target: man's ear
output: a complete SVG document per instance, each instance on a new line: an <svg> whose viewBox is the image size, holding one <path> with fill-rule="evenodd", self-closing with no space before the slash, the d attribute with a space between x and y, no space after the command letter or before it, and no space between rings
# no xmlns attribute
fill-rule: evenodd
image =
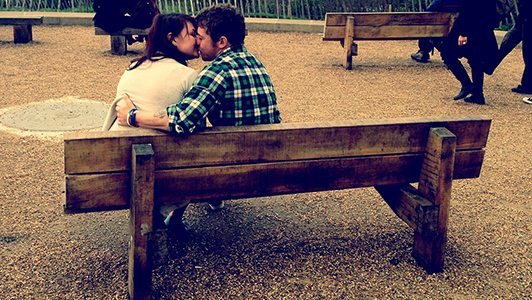
<svg viewBox="0 0 532 300"><path fill-rule="evenodd" d="M230 42L228 40L225 36L221 36L218 42L218 46L220 49L224 49L229 47L230 46L231 46Z"/></svg>

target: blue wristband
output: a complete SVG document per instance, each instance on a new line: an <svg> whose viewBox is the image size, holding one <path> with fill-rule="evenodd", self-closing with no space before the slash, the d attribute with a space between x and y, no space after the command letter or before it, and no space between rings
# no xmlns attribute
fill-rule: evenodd
<svg viewBox="0 0 532 300"><path fill-rule="evenodd" d="M136 114L138 110L136 109L132 112L131 117L131 125L134 127L139 127L137 123L136 122Z"/></svg>
<svg viewBox="0 0 532 300"><path fill-rule="evenodd" d="M136 108L132 108L128 113L127 116L126 121L128 125L128 126L133 127L138 127L135 121L135 118L137 110Z"/></svg>

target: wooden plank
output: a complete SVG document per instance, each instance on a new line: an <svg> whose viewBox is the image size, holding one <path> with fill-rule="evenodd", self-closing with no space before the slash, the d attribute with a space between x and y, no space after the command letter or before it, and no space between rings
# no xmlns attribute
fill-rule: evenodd
<svg viewBox="0 0 532 300"><path fill-rule="evenodd" d="M177 137L151 130L73 133L65 133L64 151L65 155L65 174L77 174L126 171L130 169L130 150L132 144L151 143L157 155L156 169L168 169L178 167L184 167L268 162L315 158L326 158L368 155L380 155L404 153L423 153L430 127L445 127L457 135L457 150L483 149L486 145L491 119L481 116L449 116L432 118L412 118L315 123L280 124L207 128L206 130L184 137Z"/></svg>
<svg viewBox="0 0 532 300"><path fill-rule="evenodd" d="M33 40L32 31L32 25L14 25L13 29L14 37L14 42L15 44L22 43L28 43Z"/></svg>
<svg viewBox="0 0 532 300"><path fill-rule="evenodd" d="M126 55L127 53L127 44L125 36L119 35L114 35L110 36L111 49L111 53L114 55Z"/></svg>
<svg viewBox="0 0 532 300"><path fill-rule="evenodd" d="M129 249L128 287L130 299L137 300L147 300L151 299L152 273L152 266L149 260L150 255L149 250L151 250L148 244L149 240L149 236L153 231L154 191L154 170L155 162L153 148L148 144L132 145L132 153L131 192L130 227L131 243Z"/></svg>
<svg viewBox="0 0 532 300"><path fill-rule="evenodd" d="M417 260L420 265L426 269L428 273L434 273L443 271L445 253L446 248L448 217L450 207L452 184L452 177L454 165L456 144L456 136L445 128L433 128L430 133L420 176L418 190L425 198L439 207L439 212L437 218L437 230L435 235L427 236L422 235L417 232L414 233L413 257Z"/></svg>
<svg viewBox="0 0 532 300"><path fill-rule="evenodd" d="M95 27L95 35L115 35L119 36L132 35L145 35L147 36L149 32L149 28L144 29L132 28L125 28L121 30L117 31L105 31L104 29L97 27Z"/></svg>
<svg viewBox="0 0 532 300"><path fill-rule="evenodd" d="M450 25L425 25L407 26L403 25L387 26L355 26L353 30L353 40L386 40L417 39L425 37L446 37L450 29ZM328 41L343 40L345 36L345 27L336 26L334 27L325 27L323 40Z"/></svg>
<svg viewBox="0 0 532 300"><path fill-rule="evenodd" d="M343 32L345 32L344 39L344 65L347 70L351 70L352 68L352 48L354 32L354 18L352 17L348 17L347 24L347 29Z"/></svg>
<svg viewBox="0 0 532 300"><path fill-rule="evenodd" d="M2 16L0 13L0 25L41 25L43 22L43 16Z"/></svg>
<svg viewBox="0 0 532 300"><path fill-rule="evenodd" d="M268 163L263 163L247 165L217 166L198 168L181 168L155 171L155 202L184 202L192 200L223 199L232 199L349 188L364 187L379 185L407 183L418 181L424 154L400 155L370 156L361 157ZM65 213L73 213L128 208L129 177L127 172L117 173L86 175L66 175L66 198L64 204ZM479 176L484 156L484 150L457 151L455 163L454 179L474 178Z"/></svg>
<svg viewBox="0 0 532 300"><path fill-rule="evenodd" d="M393 13L326 13L325 26L346 26L348 17L354 17L355 26L385 26L408 25L448 25L452 18L457 18L458 13L425 12L412 12L404 13L397 12Z"/></svg>
<svg viewBox="0 0 532 300"><path fill-rule="evenodd" d="M400 218L418 233L423 236L431 236L437 234L438 222L437 223L438 217L439 207L429 201L419 193L419 191L409 184L402 184L398 185L375 186L375 188L396 214Z"/></svg>
<svg viewBox="0 0 532 300"><path fill-rule="evenodd" d="M63 208L65 213L69 214L81 212L106 211L112 210L129 209L129 173L123 172L121 173L101 174L89 175L67 176L65 181L66 185L65 190L65 194L63 200Z"/></svg>

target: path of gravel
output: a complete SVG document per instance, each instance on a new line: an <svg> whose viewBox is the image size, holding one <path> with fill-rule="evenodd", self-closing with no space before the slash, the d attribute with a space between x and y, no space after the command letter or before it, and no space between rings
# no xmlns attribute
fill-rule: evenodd
<svg viewBox="0 0 532 300"><path fill-rule="evenodd" d="M454 181L445 273L428 275L411 258L412 231L399 220L372 188L263 198L231 202L219 213L208 212L205 204L192 205L186 215L194 230L189 241L173 244L170 263L154 271L154 299L530 299L532 292L532 205L530 200L532 177L531 141L532 106L520 102L522 97L509 90L519 82L523 64L520 49L511 53L494 75L486 78L485 92L488 105L482 106L451 100L460 88L437 56L428 64L416 64L408 55L416 49L416 41L359 42L359 56L354 58L354 70L346 71L341 66L341 46L334 42L323 42L317 34L249 32L247 47L265 63L275 85L284 122L293 122L468 114L489 115L493 120L484 166L480 179ZM0 299L126 299L128 213L124 211L70 215L62 214L63 154L61 138L34 137L28 132L4 131L0 132ZM111 103L120 75L133 55L121 57L109 55L109 37L93 35L93 28L37 26L33 29L34 43L14 46L11 26L1 26L0 34L0 110L22 105L67 97ZM190 65L200 69L203 62L195 61Z"/></svg>

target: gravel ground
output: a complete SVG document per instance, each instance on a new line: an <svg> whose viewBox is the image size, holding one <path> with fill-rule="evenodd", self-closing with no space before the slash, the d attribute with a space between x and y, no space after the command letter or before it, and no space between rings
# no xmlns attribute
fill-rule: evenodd
<svg viewBox="0 0 532 300"><path fill-rule="evenodd" d="M479 179L454 181L445 272L428 276L411 258L412 230L399 220L372 188L270 197L228 202L224 211L213 213L203 203L191 205L186 215L193 229L190 239L172 244L169 263L154 270L154 299L531 299L532 290L531 175L532 106L522 103L522 96L509 91L519 83L523 65L520 49L512 52L493 75L486 78L485 93L488 105L482 106L451 100L461 87L436 55L429 64L416 64L408 55L417 49L414 41L361 42L352 72L341 67L342 48L335 42L322 42L318 34L249 32L247 48L264 62L275 84L284 123L294 122L469 114L487 115L493 119L484 166ZM0 138L0 299L127 299L127 253L128 211L67 215L62 214L63 180L63 152L61 136L46 138L33 133L1 130ZM121 57L109 55L109 37L94 35L91 27L34 26L34 42L26 45L13 45L12 27L3 25L0 29L0 110L27 104L68 97L110 103L123 70L136 54ZM204 63L195 60L190 66L200 69ZM129 47L137 52L143 45Z"/></svg>

